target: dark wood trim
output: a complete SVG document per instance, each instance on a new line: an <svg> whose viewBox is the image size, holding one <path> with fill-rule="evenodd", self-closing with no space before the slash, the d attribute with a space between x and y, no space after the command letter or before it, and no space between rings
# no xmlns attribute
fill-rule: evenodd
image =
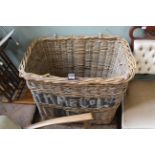
<svg viewBox="0 0 155 155"><path fill-rule="evenodd" d="M19 97L21 91L18 90L22 90L24 86L22 88L21 85L21 81L25 86L25 80L19 77L19 73L17 69L5 52L5 48L6 48L8 44L8 40L4 45L0 47L0 62L1 60L0 69L0 95L4 96L9 102L12 102L15 98ZM19 92L18 94L15 92Z"/></svg>
<svg viewBox="0 0 155 155"><path fill-rule="evenodd" d="M131 40L131 49L133 50L134 45L132 44L134 44L134 40L145 40L143 39L155 40L155 26L134 26L132 27L131 27L129 31L129 35ZM137 30L138 29L142 29L144 32L144 36L142 37L135 37L134 34L135 30ZM154 33L154 35L150 34L153 33Z"/></svg>

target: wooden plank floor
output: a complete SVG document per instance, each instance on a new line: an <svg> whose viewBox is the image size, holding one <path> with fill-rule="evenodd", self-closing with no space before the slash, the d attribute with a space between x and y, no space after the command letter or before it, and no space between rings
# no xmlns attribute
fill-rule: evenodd
<svg viewBox="0 0 155 155"><path fill-rule="evenodd" d="M31 92L28 90L27 91L22 97L17 100L16 100L12 103L21 104L33 104L31 105L35 104L35 103L32 96Z"/></svg>
<svg viewBox="0 0 155 155"><path fill-rule="evenodd" d="M4 97L1 96L0 101L0 102L4 103L8 103L23 104L33 105L36 103L34 101L31 93L29 89L28 91L28 88L25 88L19 99L14 100L10 102L11 101L9 101Z"/></svg>

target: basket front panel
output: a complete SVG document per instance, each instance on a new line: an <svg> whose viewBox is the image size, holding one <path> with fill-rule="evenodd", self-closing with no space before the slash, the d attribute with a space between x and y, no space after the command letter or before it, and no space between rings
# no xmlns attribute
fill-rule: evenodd
<svg viewBox="0 0 155 155"><path fill-rule="evenodd" d="M82 88L83 92L79 92L79 95L76 95L78 94L74 92L70 93L71 89L67 88L69 89L67 90L64 89L64 94L60 93L56 93L53 89L41 91L43 90L37 90L31 89L31 91L33 95L33 97L38 104L46 104L58 106L62 108L68 108L73 109L71 108L86 109L98 109L102 108L111 107L116 104L121 103L124 96L124 95L126 88L122 89L121 87L120 89L120 93L119 90L118 92L119 88L115 89L111 88L108 89L110 90L103 88L105 89L100 89L98 88L98 95L96 95L93 89L83 89ZM67 94L66 92L68 91L69 93ZM100 91L102 92L99 93L99 90ZM57 88L56 86L55 88ZM52 93L53 92L55 93Z"/></svg>

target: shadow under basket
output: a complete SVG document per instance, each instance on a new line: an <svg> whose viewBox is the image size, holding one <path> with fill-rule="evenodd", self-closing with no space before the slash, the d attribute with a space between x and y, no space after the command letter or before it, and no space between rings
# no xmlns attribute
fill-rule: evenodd
<svg viewBox="0 0 155 155"><path fill-rule="evenodd" d="M113 36L106 36L75 36L47 38L42 38L35 41L30 45L23 59L19 68L20 76L26 79L28 87L31 91L43 120L51 116L52 110L53 107L64 110L66 114L70 115L73 114L78 113L92 112L95 119L94 123L110 123L113 118L118 107L122 101L128 85L128 82L134 77L136 64L127 41L121 38ZM69 73L76 76L71 81L68 77Z"/></svg>

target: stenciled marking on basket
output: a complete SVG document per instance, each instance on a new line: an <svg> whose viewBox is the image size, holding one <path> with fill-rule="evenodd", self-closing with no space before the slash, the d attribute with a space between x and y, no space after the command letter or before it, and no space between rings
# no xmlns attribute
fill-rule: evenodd
<svg viewBox="0 0 155 155"><path fill-rule="evenodd" d="M38 102L41 103L53 104L58 105L63 107L80 108L104 108L111 107L116 103L116 99L115 97L111 98L110 97L108 98L84 98L72 97L56 96L51 94L45 93L47 94L38 93L36 94L35 95L35 96Z"/></svg>
<svg viewBox="0 0 155 155"><path fill-rule="evenodd" d="M37 102L40 103L41 103L40 98L38 93L33 93L33 95L34 95Z"/></svg>
<svg viewBox="0 0 155 155"><path fill-rule="evenodd" d="M73 107L74 108L79 106L79 98L68 98L67 96L66 100L69 107Z"/></svg>
<svg viewBox="0 0 155 155"><path fill-rule="evenodd" d="M46 103L44 96L44 95L45 94L41 93L37 95L39 95L40 102L45 103Z"/></svg>
<svg viewBox="0 0 155 155"><path fill-rule="evenodd" d="M57 99L57 104L63 106L64 106L66 102L65 99L66 101L65 97L61 96L58 96Z"/></svg>
<svg viewBox="0 0 155 155"><path fill-rule="evenodd" d="M52 104L56 104L57 100L56 96L55 96L51 94L46 94L46 97L48 102L46 103Z"/></svg>
<svg viewBox="0 0 155 155"><path fill-rule="evenodd" d="M81 97L80 102L80 107L83 108L88 108L89 106L88 100L86 99L82 99Z"/></svg>
<svg viewBox="0 0 155 155"><path fill-rule="evenodd" d="M100 102L101 107L106 107L104 108L109 107L110 107L110 101L109 103L107 99L102 99L100 100L101 104Z"/></svg>

